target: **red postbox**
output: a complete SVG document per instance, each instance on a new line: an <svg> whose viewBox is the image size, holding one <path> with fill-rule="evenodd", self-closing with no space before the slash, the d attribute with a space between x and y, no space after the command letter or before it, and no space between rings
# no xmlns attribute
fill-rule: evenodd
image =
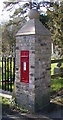
<svg viewBox="0 0 63 120"><path fill-rule="evenodd" d="M20 81L25 83L29 83L29 51L21 51L21 80Z"/></svg>

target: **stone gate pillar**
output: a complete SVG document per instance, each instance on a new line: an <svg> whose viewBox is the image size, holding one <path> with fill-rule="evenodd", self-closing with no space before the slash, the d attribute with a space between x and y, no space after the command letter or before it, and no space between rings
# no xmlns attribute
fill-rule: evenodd
<svg viewBox="0 0 63 120"><path fill-rule="evenodd" d="M51 35L47 29L45 27L39 20L39 13L35 10L32 9L29 13L30 20L20 29L16 35L16 95L17 101L20 106L22 106L27 109L33 112L35 112L39 110L44 109L42 108L49 104L50 100L50 86L51 72L50 74L51 66ZM27 78L26 77L24 78L24 82L23 83L21 79L22 75L22 69L21 60L22 62L21 55L21 51L29 51L29 76L27 73L28 78L29 78L29 82L27 83L25 82ZM24 71L26 72L27 66L26 68L22 68L26 70ZM27 63L24 65L26 66ZM23 75L25 76L27 75Z"/></svg>

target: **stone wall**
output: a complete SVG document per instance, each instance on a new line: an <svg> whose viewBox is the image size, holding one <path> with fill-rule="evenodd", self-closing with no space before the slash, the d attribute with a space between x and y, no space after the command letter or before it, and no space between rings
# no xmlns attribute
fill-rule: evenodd
<svg viewBox="0 0 63 120"><path fill-rule="evenodd" d="M36 111L43 108L45 105L49 104L50 100L50 86L51 74L50 76L51 71L50 73L51 67L51 41L50 37L46 36L36 36L35 49L35 111Z"/></svg>
<svg viewBox="0 0 63 120"><path fill-rule="evenodd" d="M16 92L17 100L18 104L31 111L34 112L38 110L43 108L45 105L49 104L50 98L50 81L51 77L50 73L51 65L51 60L50 55L51 57L51 52L50 48L51 46L51 42L50 37L46 36L34 35L28 35L26 36L20 36L16 38ZM20 70L20 51L22 50L29 50L29 84L24 83L20 82L21 77Z"/></svg>
<svg viewBox="0 0 63 120"><path fill-rule="evenodd" d="M24 107L25 108L31 110L29 111L34 111L34 103L35 99L34 88L34 81L35 75L34 77L35 69L35 36L34 35L30 36L31 35L27 36L23 36L17 37L16 42L16 89L17 103L18 101L19 105L23 105ZM28 84L20 82L21 77L20 70L20 51L23 50L29 50L29 83L31 84Z"/></svg>

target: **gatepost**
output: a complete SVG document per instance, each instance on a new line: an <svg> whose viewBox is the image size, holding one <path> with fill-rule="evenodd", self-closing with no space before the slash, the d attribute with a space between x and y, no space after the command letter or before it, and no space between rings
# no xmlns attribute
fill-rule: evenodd
<svg viewBox="0 0 63 120"><path fill-rule="evenodd" d="M29 16L30 20L20 29L16 35L16 93L17 103L21 106L22 106L27 109L31 111L31 112L35 112L39 110L41 110L47 105L50 103L50 86L51 72L50 74L51 66L51 35L50 33L45 27L39 20L39 12L37 10L33 9L31 9L29 13Z"/></svg>

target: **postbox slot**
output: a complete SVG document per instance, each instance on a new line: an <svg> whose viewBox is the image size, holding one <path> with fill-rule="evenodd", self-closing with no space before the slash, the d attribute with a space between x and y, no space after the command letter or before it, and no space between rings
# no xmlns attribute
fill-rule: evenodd
<svg viewBox="0 0 63 120"><path fill-rule="evenodd" d="M21 51L21 78L20 82L29 83L29 51ZM24 57L24 55L25 55L25 56Z"/></svg>
<svg viewBox="0 0 63 120"><path fill-rule="evenodd" d="M22 58L26 58L30 56L21 56Z"/></svg>
<svg viewBox="0 0 63 120"><path fill-rule="evenodd" d="M26 72L26 62L22 62L24 63L23 67L24 65L24 69Z"/></svg>

